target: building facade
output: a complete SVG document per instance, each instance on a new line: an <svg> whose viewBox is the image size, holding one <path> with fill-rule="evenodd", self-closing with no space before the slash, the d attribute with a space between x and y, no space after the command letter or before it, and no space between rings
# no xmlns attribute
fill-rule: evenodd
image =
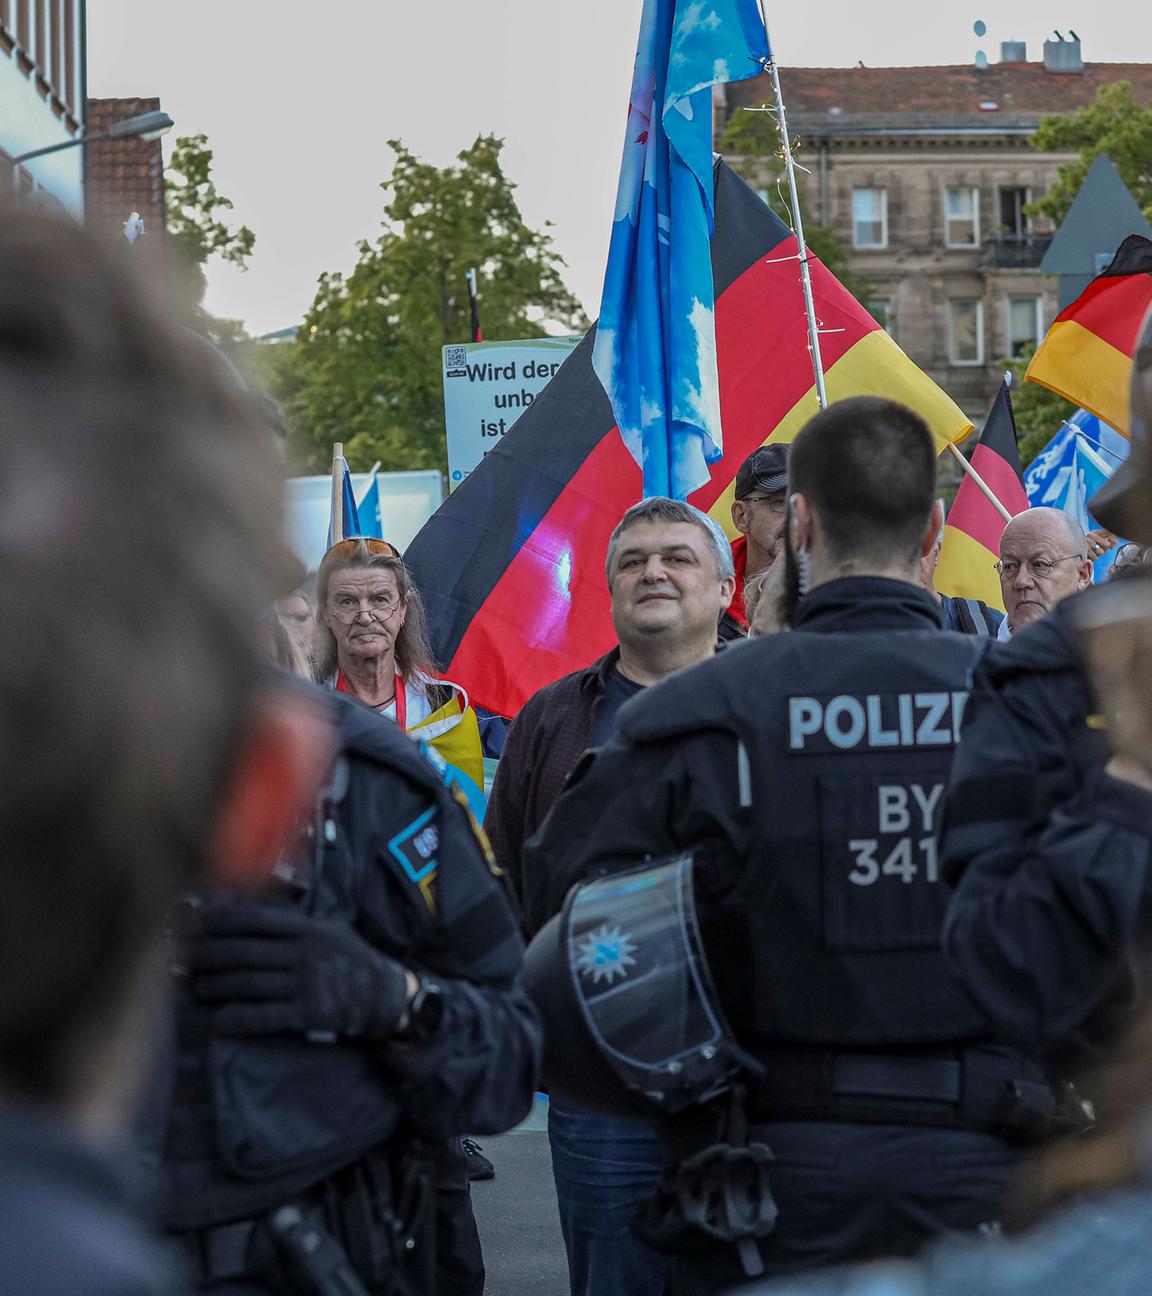
<svg viewBox="0 0 1152 1296"><path fill-rule="evenodd" d="M1057 283L1038 271L1053 230L1046 221L1030 218L1024 209L1054 183L1059 165L1073 155L1037 152L1030 143L1042 117L1091 105L1101 85L1127 80L1142 105L1152 101L1152 64L1084 64L1078 40L1046 42L1044 61L1028 62L1023 44L1004 45L1000 62L984 67L783 69L780 74L791 133L806 172L800 177L805 221L834 228L848 252L850 269L870 282L870 308L902 348L979 423L985 414L1007 359L1039 341L1057 312ZM760 105L771 92L759 79L727 86L716 104L717 141L735 113ZM778 208L774 172L763 158L731 156L727 159Z"/></svg>
<svg viewBox="0 0 1152 1296"><path fill-rule="evenodd" d="M72 139L84 131L86 108L85 65L85 0L0 0L0 182L14 183L19 191L44 189L80 219L84 213L82 149L72 149L29 161L12 172L8 162L23 153Z"/></svg>

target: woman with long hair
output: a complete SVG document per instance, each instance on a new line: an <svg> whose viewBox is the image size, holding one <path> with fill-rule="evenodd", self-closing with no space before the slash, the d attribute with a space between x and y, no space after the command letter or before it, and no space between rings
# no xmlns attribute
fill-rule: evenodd
<svg viewBox="0 0 1152 1296"><path fill-rule="evenodd" d="M427 620L422 600L398 551L388 541L356 536L334 544L322 560L317 577L316 678L397 722L409 735L433 747L448 765L451 780L464 791L478 817L483 815L483 764L477 719L463 688L438 676L428 639Z"/></svg>

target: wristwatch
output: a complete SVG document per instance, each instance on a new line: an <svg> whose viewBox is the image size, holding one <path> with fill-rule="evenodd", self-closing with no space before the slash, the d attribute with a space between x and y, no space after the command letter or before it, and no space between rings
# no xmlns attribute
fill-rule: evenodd
<svg viewBox="0 0 1152 1296"><path fill-rule="evenodd" d="M433 982L419 978L418 987L408 1007L407 1021L403 1029L396 1034L398 1039L412 1041L425 1041L434 1037L438 1032L443 1021L445 1008L443 994L440 987Z"/></svg>

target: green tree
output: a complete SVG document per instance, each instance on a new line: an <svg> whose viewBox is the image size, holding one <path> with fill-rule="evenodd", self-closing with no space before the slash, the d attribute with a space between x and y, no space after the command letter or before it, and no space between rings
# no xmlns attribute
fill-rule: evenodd
<svg viewBox="0 0 1152 1296"><path fill-rule="evenodd" d="M1028 207L1029 214L1047 216L1057 225L1065 217L1095 159L1102 154L1109 158L1147 216L1152 220L1152 105L1142 107L1135 102L1129 82L1117 82L1099 87L1095 103L1070 115L1045 116L1032 138L1033 147L1045 153L1077 151L1078 157L1060 165L1056 181L1042 197Z"/></svg>
<svg viewBox="0 0 1152 1296"><path fill-rule="evenodd" d="M1024 375L1035 351L1035 347L1029 347L1016 357L1002 362L1003 367L1013 373L1011 392L1012 403L1017 429L1021 467L1025 469L1056 434L1062 423L1076 412L1077 406L1037 383L1024 381Z"/></svg>
<svg viewBox="0 0 1152 1296"><path fill-rule="evenodd" d="M780 218L791 226L791 215L786 185L782 182L785 171L774 115L767 112L739 109L730 117L721 140L720 152L743 158L754 158L767 165L772 175L772 183L767 187L769 204ZM801 212L806 240L811 251L853 296L867 307L873 293L869 279L850 270L848 251L834 226L810 223L801 188ZM793 140L793 155L797 162L802 162L802 141Z"/></svg>
<svg viewBox="0 0 1152 1296"><path fill-rule="evenodd" d="M349 276L325 272L296 342L271 349L266 361L269 388L286 410L294 458L300 467L323 471L329 465L332 442L342 441L350 459L363 468L378 459L386 470L443 466L444 446L441 347L470 338L470 311L465 272L474 266L479 271L482 326L489 340L544 336L555 328L581 332L589 322L561 279L562 262L547 228L535 232L524 221L500 160L502 140L482 135L444 169L420 160L399 141L388 141L397 158L390 180L381 186L388 193L380 237L358 244L358 263Z"/></svg>
<svg viewBox="0 0 1152 1296"><path fill-rule="evenodd" d="M171 286L177 308L190 315L217 341L234 342L244 331L237 322L214 319L202 309L206 287L205 264L214 256L244 271L255 246L255 235L248 226L230 227L219 214L233 210L233 203L218 191L212 176L213 154L206 135L183 136L176 139L165 176L166 224L170 250Z"/></svg>

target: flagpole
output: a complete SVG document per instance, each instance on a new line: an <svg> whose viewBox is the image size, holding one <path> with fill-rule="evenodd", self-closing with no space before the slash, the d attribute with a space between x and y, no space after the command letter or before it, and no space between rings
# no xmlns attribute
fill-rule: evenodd
<svg viewBox="0 0 1152 1296"><path fill-rule="evenodd" d="M947 448L965 472L986 497L1006 523L1012 521L1013 516L999 500L991 489L970 462L958 449L954 443L949 442Z"/></svg>
<svg viewBox="0 0 1152 1296"><path fill-rule="evenodd" d="M769 57L764 65L770 76L774 92L778 134L780 138L789 188L792 225L798 244L801 280L809 335L809 346L818 402L821 409L827 408L828 402L819 339L819 327L816 315L808 261L808 250L804 234L791 145L777 63L765 23L765 34L768 41Z"/></svg>
<svg viewBox="0 0 1152 1296"><path fill-rule="evenodd" d="M333 450L330 524L331 530L331 545L343 540L342 477L340 470L340 462L344 456L343 443L334 443Z"/></svg>

